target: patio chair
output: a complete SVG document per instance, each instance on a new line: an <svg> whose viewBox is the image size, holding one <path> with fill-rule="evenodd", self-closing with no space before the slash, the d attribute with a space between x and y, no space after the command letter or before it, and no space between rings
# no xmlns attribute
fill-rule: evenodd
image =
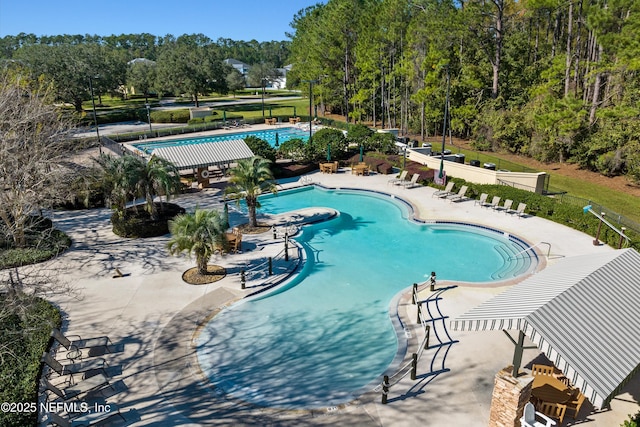
<svg viewBox="0 0 640 427"><path fill-rule="evenodd" d="M105 336L83 339L78 335L73 335L65 336L58 328L53 328L51 334L51 335L57 342L68 350L96 347L104 347L109 352L108 345L112 343L109 337ZM72 339L69 337L75 337L78 339Z"/></svg>
<svg viewBox="0 0 640 427"><path fill-rule="evenodd" d="M395 178L388 180L388 184L397 185L399 185L406 180L406 175L407 177L408 172L407 170L403 170L397 178Z"/></svg>
<svg viewBox="0 0 640 427"><path fill-rule="evenodd" d="M531 369L532 371L532 375L541 375L554 376L555 367L551 366L538 364L533 364Z"/></svg>
<svg viewBox="0 0 640 427"><path fill-rule="evenodd" d="M452 194L452 190L455 183L451 180L446 186L444 190L439 190L432 194L432 197L444 198L451 194Z"/></svg>
<svg viewBox="0 0 640 427"><path fill-rule="evenodd" d="M577 417L583 404L586 399L586 396L578 390L576 389L573 399L566 403L566 414L570 416L575 420Z"/></svg>
<svg viewBox="0 0 640 427"><path fill-rule="evenodd" d="M524 213L525 208L526 210L526 204L524 203L519 203L517 209L509 209L504 213L511 214L515 214L519 217L521 218Z"/></svg>
<svg viewBox="0 0 640 427"><path fill-rule="evenodd" d="M232 249L234 253L236 253L241 252L242 242L242 233L238 232L236 235L236 238Z"/></svg>
<svg viewBox="0 0 640 427"><path fill-rule="evenodd" d="M89 392L95 391L104 386L109 386L108 378L104 374L99 374L83 380L64 388L51 384L46 378L42 378L41 384L44 389L49 391L64 401L70 400Z"/></svg>
<svg viewBox="0 0 640 427"><path fill-rule="evenodd" d="M400 184L401 185L405 188L412 188L418 185L417 183L417 179L418 181L420 175L418 173L414 173L410 181L405 181Z"/></svg>
<svg viewBox="0 0 640 427"><path fill-rule="evenodd" d="M44 352L40 360L60 376L71 375L79 373L85 373L94 370L102 370L106 375L105 367L109 367L108 366L104 358L95 358L88 360L64 365L54 358L48 353Z"/></svg>
<svg viewBox="0 0 640 427"><path fill-rule="evenodd" d="M539 412L536 412L534 405L529 401L524 408L524 412L523 416L520 420L521 424L521 427L550 427L556 424L554 420ZM544 422L536 421L536 416L542 420Z"/></svg>
<svg viewBox="0 0 640 427"><path fill-rule="evenodd" d="M467 189L468 191L468 186L464 185L463 185L457 194L453 194L446 197L446 199L450 201L451 202L456 202L463 201L468 199L469 198L465 196Z"/></svg>
<svg viewBox="0 0 640 427"><path fill-rule="evenodd" d="M494 196L491 202L482 204L481 207L485 207L494 209L498 206L501 199L501 197L499 196Z"/></svg>
<svg viewBox="0 0 640 427"><path fill-rule="evenodd" d="M509 199L506 199L503 206L497 206L493 209L497 211L502 210L507 211L512 208L511 207L513 203L513 201Z"/></svg>
<svg viewBox="0 0 640 427"><path fill-rule="evenodd" d="M482 193L479 199L474 202L474 207L476 204L480 204L481 207L485 204L488 197L488 194L486 193Z"/></svg>
<svg viewBox="0 0 640 427"><path fill-rule="evenodd" d="M561 425L562 423L567 409L566 405L557 403L541 402L539 409L538 411L547 416L558 420Z"/></svg>
<svg viewBox="0 0 640 427"><path fill-rule="evenodd" d="M68 419L61 416L55 413L47 412L47 419L48 425L55 425L61 427L86 426L94 425L99 423L101 425L106 422L110 422L111 417L117 417L121 418L123 422L127 421L121 413L118 407L114 404L109 403L108 406L109 410L100 412L98 411L92 411L82 415Z"/></svg>

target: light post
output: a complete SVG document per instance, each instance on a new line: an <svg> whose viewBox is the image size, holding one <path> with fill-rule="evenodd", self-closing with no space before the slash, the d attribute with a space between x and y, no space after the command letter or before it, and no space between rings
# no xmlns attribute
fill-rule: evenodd
<svg viewBox="0 0 640 427"><path fill-rule="evenodd" d="M262 116L264 119L265 115L264 99L265 93L265 80L267 80L263 77L262 79L261 77L262 95Z"/></svg>
<svg viewBox="0 0 640 427"><path fill-rule="evenodd" d="M308 82L309 84L309 141L311 141L312 135L312 115L313 111L312 102L312 88L313 84L317 82L317 80L302 80L302 82Z"/></svg>
<svg viewBox="0 0 640 427"><path fill-rule="evenodd" d="M152 136L152 128L150 114L150 105L151 104L147 103L144 105L146 106L148 122L149 126L150 133L151 135L149 136Z"/></svg>
<svg viewBox="0 0 640 427"><path fill-rule="evenodd" d="M96 128L97 137L99 146L99 154L102 154L102 146L100 137L98 124L94 97L94 93L92 83L93 77L89 76L90 89L91 95L93 113L94 117L94 121Z"/></svg>
<svg viewBox="0 0 640 427"><path fill-rule="evenodd" d="M449 71L449 64L445 65L446 73L446 80L447 84L446 89L446 96L444 112L444 117L442 137L442 142L441 159L439 173L439 178L442 179L444 175L443 169L444 165L443 161L444 161L445 142L446 138L447 120L448 115L449 93L450 78Z"/></svg>

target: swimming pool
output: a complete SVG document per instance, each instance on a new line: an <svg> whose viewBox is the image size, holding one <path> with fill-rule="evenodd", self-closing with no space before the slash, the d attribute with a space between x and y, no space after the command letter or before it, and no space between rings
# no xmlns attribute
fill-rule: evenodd
<svg viewBox="0 0 640 427"><path fill-rule="evenodd" d="M309 188L261 198L264 212L277 213L309 206L331 207L339 211L341 215L329 221L308 226L295 239L303 247L307 259L299 275L281 288L264 295L245 300L221 312L202 328L195 340L200 367L214 384L228 395L261 406L293 409L326 407L348 402L381 381L381 375L396 367L399 351L406 343L396 332L389 318L389 305L398 293L415 282L424 282L431 271L436 271L439 279L473 282L481 282L512 278L529 271L537 260L509 259L525 247L524 243L488 229L448 224L421 224L407 220L410 214L409 206L388 196L365 192Z"/></svg>
<svg viewBox="0 0 640 427"><path fill-rule="evenodd" d="M186 145L225 141L245 138L248 136L254 136L268 142L272 147L276 147L276 137L279 144L292 139L300 139L307 142L309 136L309 132L295 127L280 127L276 129L272 129L256 131L251 131L212 136L161 141L137 143L131 144L132 146L146 154L150 154L154 149L162 147L172 147Z"/></svg>

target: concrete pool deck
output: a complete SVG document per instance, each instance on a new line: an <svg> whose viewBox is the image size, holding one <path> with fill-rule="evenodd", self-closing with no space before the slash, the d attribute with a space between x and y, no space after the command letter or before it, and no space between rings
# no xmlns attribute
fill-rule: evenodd
<svg viewBox="0 0 640 427"><path fill-rule="evenodd" d="M118 387L109 401L118 405L130 425L142 426L151 425L279 425L418 426L487 425L494 375L512 362L513 346L502 332L449 332L454 341L445 357L426 350L418 365L418 380L412 381L407 377L391 389L388 405L381 405L379 395L365 397L349 405L317 411L286 411L264 410L226 401L207 385L201 383L187 346L199 322L218 309L258 289L268 279L261 272L247 279L247 289L241 290L239 270L263 264L266 258L283 251L282 239L273 240L272 233L243 237L243 253L212 259L211 263L224 266L229 273L223 280L208 285L192 286L181 281L181 273L195 264L185 257L169 257L165 249L167 236L150 239L122 239L111 232L108 209L55 213L54 223L69 234L74 242L70 251L44 265L75 287L76 295L52 297L64 312L68 334L79 334L84 337L109 335L117 350L104 356L109 364L122 372L112 380ZM344 168L337 174L310 173L303 181L318 183L328 187L359 188L394 194L410 202L416 208L416 217L423 219L443 219L485 225L511 233L533 244L543 241L551 244L549 265L559 258L613 250L606 246L592 246L593 237L543 219L532 217L521 218L474 206L473 201L453 203L432 197L434 188L422 187L406 189L386 184L392 175L354 176ZM480 287L461 286L442 291L439 308L443 315L452 319L504 290L506 286ZM612 401L611 410L589 415L586 423L591 426L616 426L638 411L640 380L636 374L623 393ZM220 208L221 183L199 193L182 195L174 200L184 207ZM412 255L429 270L437 271L437 265L417 253ZM278 278L290 274L291 265L279 263L275 268ZM402 301L400 311L411 319L415 309ZM538 355L539 351L527 350L522 361L526 364ZM292 179L280 184L282 189L298 186L302 180ZM232 206L231 225L245 221ZM116 279L112 278L115 267L127 275ZM435 360L434 375L430 364Z"/></svg>

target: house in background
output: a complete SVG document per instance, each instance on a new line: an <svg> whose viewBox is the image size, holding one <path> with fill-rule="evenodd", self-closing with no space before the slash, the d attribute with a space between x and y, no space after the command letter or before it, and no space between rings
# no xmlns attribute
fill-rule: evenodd
<svg viewBox="0 0 640 427"><path fill-rule="evenodd" d="M286 89L287 73L292 70L292 66L291 64L281 68L276 68L279 73L279 77L272 82L271 84L271 88L276 89Z"/></svg>
<svg viewBox="0 0 640 427"><path fill-rule="evenodd" d="M222 61L226 64L230 65L236 69L246 78L249 70L251 67L247 64L240 61L232 58L229 58Z"/></svg>

